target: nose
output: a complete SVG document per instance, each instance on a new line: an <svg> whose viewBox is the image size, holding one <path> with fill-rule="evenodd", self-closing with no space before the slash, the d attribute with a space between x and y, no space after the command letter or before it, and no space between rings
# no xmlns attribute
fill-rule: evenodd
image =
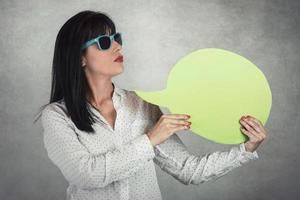
<svg viewBox="0 0 300 200"><path fill-rule="evenodd" d="M120 49L122 49L122 45L121 45L117 42L114 40L113 39L113 44L112 42L114 49L113 47L114 51L122 50Z"/></svg>

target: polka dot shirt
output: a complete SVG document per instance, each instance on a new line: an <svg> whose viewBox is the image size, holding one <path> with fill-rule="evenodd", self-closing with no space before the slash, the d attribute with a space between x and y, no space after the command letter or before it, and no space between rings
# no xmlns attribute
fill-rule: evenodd
<svg viewBox="0 0 300 200"><path fill-rule="evenodd" d="M126 200L137 199L158 200L162 199L156 175L155 164L163 170L185 185L192 184L196 185L211 180L216 180L233 169L258 158L257 152L246 152L244 143L233 147L228 151L222 152L218 151L201 156L190 154L185 146L176 133L160 144L153 147L146 133L152 128L163 113L158 106L147 102L136 95L134 91L125 90L113 83L114 89L112 98L117 114L114 129L98 111L88 102L88 106L95 115L97 122L92 125L97 134L89 134L78 129L69 117L65 104L63 99L46 106L42 112L42 120L44 145L50 159L60 170L62 174L69 183L67 190L67 200Z"/></svg>

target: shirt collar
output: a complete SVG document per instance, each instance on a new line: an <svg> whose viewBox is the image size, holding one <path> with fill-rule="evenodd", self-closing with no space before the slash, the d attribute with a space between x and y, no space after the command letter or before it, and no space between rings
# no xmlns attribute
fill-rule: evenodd
<svg viewBox="0 0 300 200"><path fill-rule="evenodd" d="M113 87L114 87L113 92L112 98L113 104L116 110L119 110L122 106L124 102L125 92L124 90L114 83L112 83ZM88 106L91 110L101 121L105 121L106 122L105 118L101 115L99 111L87 101L87 104Z"/></svg>
<svg viewBox="0 0 300 200"><path fill-rule="evenodd" d="M121 107L122 107L124 99L124 90L117 86L116 84L112 83L113 87L114 87L113 92L112 100L116 110L120 108Z"/></svg>
<svg viewBox="0 0 300 200"><path fill-rule="evenodd" d="M125 92L124 94L124 90L114 83L111 84L115 87L114 88L113 97L117 94L120 98L121 99L123 100Z"/></svg>
<svg viewBox="0 0 300 200"><path fill-rule="evenodd" d="M114 83L112 83L113 87L113 92L112 99L114 102L115 104L118 100L119 102L117 103L122 103L119 105L123 105L122 104L124 100L125 93L124 90ZM88 102L87 100L88 105L92 105Z"/></svg>

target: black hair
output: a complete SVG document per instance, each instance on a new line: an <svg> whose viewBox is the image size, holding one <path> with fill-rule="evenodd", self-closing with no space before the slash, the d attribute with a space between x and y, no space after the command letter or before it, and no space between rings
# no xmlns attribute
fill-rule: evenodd
<svg viewBox="0 0 300 200"><path fill-rule="evenodd" d="M86 49L81 50L81 46L87 41L96 37L99 35L108 34L113 34L116 32L114 23L107 13L96 11L87 10L78 13L66 21L57 34L52 65L52 79L50 99L49 103L40 108L39 115L34 121L35 122L41 115L41 111L48 105L54 102L57 102L64 99L68 113L77 128L83 131L95 133L92 125L95 121L92 115L92 113L87 104L87 99L86 94L89 89L87 80L82 65L81 56L86 54Z"/></svg>

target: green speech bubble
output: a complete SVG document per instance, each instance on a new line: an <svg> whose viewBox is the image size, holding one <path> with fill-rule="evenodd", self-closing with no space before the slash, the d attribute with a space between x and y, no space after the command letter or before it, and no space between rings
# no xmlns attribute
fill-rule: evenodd
<svg viewBox="0 0 300 200"><path fill-rule="evenodd" d="M194 133L214 142L225 144L238 144L246 141L249 138L241 132L239 120L243 115L249 115L253 116L265 124L269 116L272 102L272 96L270 88L266 78L259 68L247 59L235 53L226 50L214 48L208 48L195 51L185 56L178 61L172 69L168 78L167 87L161 91L147 92L134 90L137 95L147 102L168 108L171 113L182 114L188 114L191 116L190 120L192 123L190 130Z"/></svg>

